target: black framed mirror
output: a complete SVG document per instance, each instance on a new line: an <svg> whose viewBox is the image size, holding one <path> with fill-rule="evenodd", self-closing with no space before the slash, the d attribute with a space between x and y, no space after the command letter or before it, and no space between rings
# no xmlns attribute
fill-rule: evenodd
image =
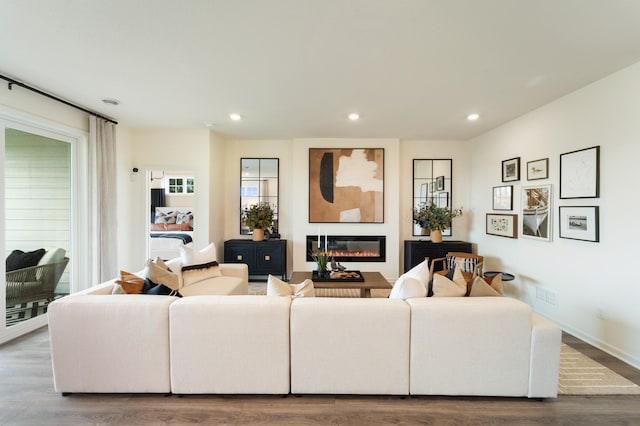
<svg viewBox="0 0 640 426"><path fill-rule="evenodd" d="M452 208L452 159L413 159L413 208L417 208L423 202L433 202L438 206ZM412 221L412 235L415 236L423 235L423 229ZM452 236L452 228L442 231L443 236Z"/></svg>
<svg viewBox="0 0 640 426"><path fill-rule="evenodd" d="M279 158L241 158L240 195L240 234L245 235L251 235L253 231L243 224L241 216L243 210L252 205L260 203L266 203L270 205L274 211L274 216L272 232L278 233L279 178Z"/></svg>

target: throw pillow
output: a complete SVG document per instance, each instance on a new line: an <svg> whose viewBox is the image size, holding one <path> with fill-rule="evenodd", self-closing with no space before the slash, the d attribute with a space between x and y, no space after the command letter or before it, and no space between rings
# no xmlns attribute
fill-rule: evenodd
<svg viewBox="0 0 640 426"><path fill-rule="evenodd" d="M179 276L171 271L171 269L164 263L160 257L157 257L153 262L150 258L145 264L145 268L144 273L145 277L151 280L155 283L163 284L172 290L178 290L180 287Z"/></svg>
<svg viewBox="0 0 640 426"><path fill-rule="evenodd" d="M179 297L183 297L179 293L166 286L162 284L158 284L154 282L148 278L146 278L144 288L142 293L150 295L174 295Z"/></svg>
<svg viewBox="0 0 640 426"><path fill-rule="evenodd" d="M142 291L145 283L144 279L132 273L124 271L120 271L120 279L116 280L116 284L120 285L126 294L140 294Z"/></svg>
<svg viewBox="0 0 640 426"><path fill-rule="evenodd" d="M474 279L469 296L472 297L485 297L489 296L498 297L503 295L503 291L502 274L497 274L489 283L479 276Z"/></svg>
<svg viewBox="0 0 640 426"><path fill-rule="evenodd" d="M424 286L426 290L430 278L429 276L430 272L429 267L429 261L426 257L425 260L406 272L400 277L405 276L414 278L420 281Z"/></svg>
<svg viewBox="0 0 640 426"><path fill-rule="evenodd" d="M190 285L213 278L222 276L217 260L209 263L183 266L182 271L183 285L186 286Z"/></svg>
<svg viewBox="0 0 640 426"><path fill-rule="evenodd" d="M114 283L114 285L112 289L112 294L126 294L123 288L120 284L116 283Z"/></svg>
<svg viewBox="0 0 640 426"><path fill-rule="evenodd" d="M467 283L459 267L457 265L454 270L453 280L451 280L445 276L440 274L434 274L433 281L433 297L464 297L467 291Z"/></svg>
<svg viewBox="0 0 640 426"><path fill-rule="evenodd" d="M427 289L423 283L417 278L404 274L398 278L393 287L389 296L390 299L403 299L419 297L425 297L427 293Z"/></svg>
<svg viewBox="0 0 640 426"><path fill-rule="evenodd" d="M193 216L192 212L188 211L190 212L177 212L176 220L176 224L184 224L189 225L191 224L193 220Z"/></svg>
<svg viewBox="0 0 640 426"><path fill-rule="evenodd" d="M288 296L293 298L302 297L315 297L315 292L312 280L308 279L304 280L302 283L296 284L290 284L279 279L269 274L267 282L267 296Z"/></svg>
<svg viewBox="0 0 640 426"><path fill-rule="evenodd" d="M196 251L196 250L190 247L184 246L180 246L180 255L183 267L186 266L192 265L209 263L217 260L215 244L211 243L200 251Z"/></svg>
<svg viewBox="0 0 640 426"><path fill-rule="evenodd" d="M156 212L155 223L161 223L168 224L172 223L175 224L176 222L177 213L175 211L163 212L156 209Z"/></svg>
<svg viewBox="0 0 640 426"><path fill-rule="evenodd" d="M459 257L447 255L446 257L447 269L453 270L457 264L463 272L473 273L474 270L479 260L476 258Z"/></svg>
<svg viewBox="0 0 640 426"><path fill-rule="evenodd" d="M41 248L30 252L25 252L21 250L13 250L10 254L6 259L6 272L32 267L38 265L38 263L45 254L45 249Z"/></svg>

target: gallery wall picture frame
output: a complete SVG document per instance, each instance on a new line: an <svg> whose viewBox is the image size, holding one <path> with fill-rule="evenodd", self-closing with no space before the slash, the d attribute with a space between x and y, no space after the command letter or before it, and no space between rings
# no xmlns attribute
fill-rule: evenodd
<svg viewBox="0 0 640 426"><path fill-rule="evenodd" d="M384 223L384 148L309 148L309 223Z"/></svg>
<svg viewBox="0 0 640 426"><path fill-rule="evenodd" d="M439 191L444 191L445 189L445 180L444 176L438 176L436 179L436 190Z"/></svg>
<svg viewBox="0 0 640 426"><path fill-rule="evenodd" d="M579 240L593 242L599 242L599 206L559 206L559 238Z"/></svg>
<svg viewBox="0 0 640 426"><path fill-rule="evenodd" d="M599 180L600 146L595 146L566 153L560 155L560 199L583 198L599 198Z"/></svg>
<svg viewBox="0 0 640 426"><path fill-rule="evenodd" d="M520 157L514 158L502 161L502 182L520 181Z"/></svg>
<svg viewBox="0 0 640 426"><path fill-rule="evenodd" d="M493 187L492 210L513 210L513 185L506 185L500 186Z"/></svg>
<svg viewBox="0 0 640 426"><path fill-rule="evenodd" d="M486 234L489 235L499 236L509 238L517 239L518 227L518 214L513 214L486 213Z"/></svg>
<svg viewBox="0 0 640 426"><path fill-rule="evenodd" d="M520 236L524 238L528 238L550 242L552 238L552 203L553 199L552 184L542 185L526 187L522 187L521 203L522 207L521 211L522 217L520 228Z"/></svg>
<svg viewBox="0 0 640 426"><path fill-rule="evenodd" d="M548 172L549 158L545 158L541 159L527 162L527 180L533 180L548 179Z"/></svg>

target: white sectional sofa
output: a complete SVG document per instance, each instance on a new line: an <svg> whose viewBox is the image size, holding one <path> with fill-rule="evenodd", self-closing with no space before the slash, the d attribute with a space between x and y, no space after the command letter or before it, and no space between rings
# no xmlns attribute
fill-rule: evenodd
<svg viewBox="0 0 640 426"><path fill-rule="evenodd" d="M475 395L544 398L557 396L561 331L557 326L533 314L529 306L518 300L500 297L387 299L297 298L265 296L196 296L179 299L167 296L109 296L86 292L61 299L50 305L49 317L55 388L59 392L155 392L185 394L197 393L324 394Z"/></svg>

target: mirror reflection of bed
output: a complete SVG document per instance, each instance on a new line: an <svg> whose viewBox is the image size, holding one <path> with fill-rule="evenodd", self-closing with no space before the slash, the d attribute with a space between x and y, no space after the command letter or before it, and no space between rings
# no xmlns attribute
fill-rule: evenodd
<svg viewBox="0 0 640 426"><path fill-rule="evenodd" d="M159 257L164 260L168 260L180 256L180 246L186 246L193 247L194 225L194 213L193 208L195 191L193 174L188 172L178 172L150 171L150 197L149 250L148 257L152 259Z"/></svg>
<svg viewBox="0 0 640 426"><path fill-rule="evenodd" d="M191 208L179 207L156 207L154 222L150 224L149 257L153 259L159 257L164 260L171 259L180 256L180 246L184 245L191 247L193 246L193 211Z"/></svg>

